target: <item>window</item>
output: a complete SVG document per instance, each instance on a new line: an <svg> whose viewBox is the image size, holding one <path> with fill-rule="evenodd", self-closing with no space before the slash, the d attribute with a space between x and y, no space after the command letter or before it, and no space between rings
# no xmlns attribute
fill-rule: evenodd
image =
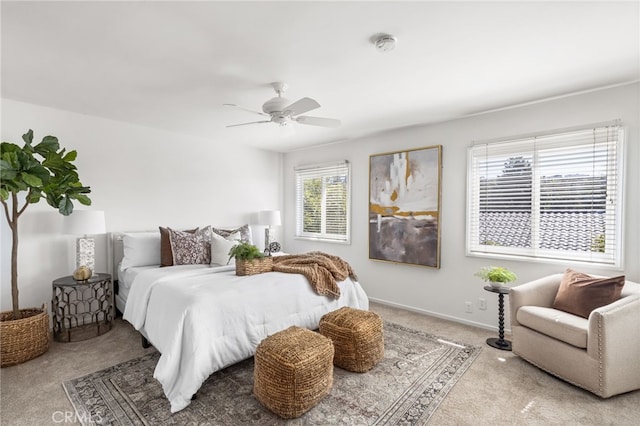
<svg viewBox="0 0 640 426"><path fill-rule="evenodd" d="M621 268L622 226L622 131L616 123L592 128L498 142L477 144L471 147L468 154L467 219L467 253L471 255L506 256L534 259L554 259L593 263Z"/></svg>
<svg viewBox="0 0 640 426"><path fill-rule="evenodd" d="M348 161L336 164L302 167L295 168L296 180L296 236L298 237L331 241L350 242L350 169Z"/></svg>

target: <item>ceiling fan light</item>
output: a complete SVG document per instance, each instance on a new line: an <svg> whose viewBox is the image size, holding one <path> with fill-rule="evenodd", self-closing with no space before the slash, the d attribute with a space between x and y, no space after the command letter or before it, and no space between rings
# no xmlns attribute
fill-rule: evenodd
<svg viewBox="0 0 640 426"><path fill-rule="evenodd" d="M287 99L279 96L270 99L263 104L262 108L265 113L270 114L276 112L283 111L291 102Z"/></svg>

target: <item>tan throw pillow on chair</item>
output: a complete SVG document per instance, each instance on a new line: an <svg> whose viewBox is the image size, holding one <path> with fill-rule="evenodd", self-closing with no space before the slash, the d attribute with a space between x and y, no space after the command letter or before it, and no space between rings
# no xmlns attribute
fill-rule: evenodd
<svg viewBox="0 0 640 426"><path fill-rule="evenodd" d="M598 278L592 277L584 273L567 268L562 278L555 300L553 304L553 308L586 318L588 318L590 313L595 309L609 304L619 299L625 282L625 276L621 276L609 278Z"/></svg>

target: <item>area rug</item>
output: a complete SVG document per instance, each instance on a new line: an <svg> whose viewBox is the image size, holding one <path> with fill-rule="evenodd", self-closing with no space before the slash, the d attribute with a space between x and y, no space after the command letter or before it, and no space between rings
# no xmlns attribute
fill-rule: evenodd
<svg viewBox="0 0 640 426"><path fill-rule="evenodd" d="M159 357L157 352L66 382L63 386L77 413L77 418L85 425L103 424L107 425L254 425L424 425L456 383L477 357L481 349L385 321L384 327L385 343L385 357L368 373L353 373L334 367L334 383L330 394L315 407L298 419L285 421L262 406L252 394L253 378L253 357L211 375L197 393L197 397L185 410L172 414L160 384L152 376Z"/></svg>

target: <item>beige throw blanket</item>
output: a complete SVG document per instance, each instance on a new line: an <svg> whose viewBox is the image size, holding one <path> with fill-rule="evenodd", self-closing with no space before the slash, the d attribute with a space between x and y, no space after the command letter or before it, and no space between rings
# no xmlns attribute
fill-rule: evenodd
<svg viewBox="0 0 640 426"><path fill-rule="evenodd" d="M337 299L340 295L340 290L337 284L338 281L343 281L348 277L357 282L357 277L349 264L339 257L320 252L311 252L303 254L295 255L273 256L273 271L287 273L296 273L304 275L309 281L313 288L318 294L323 295L332 296Z"/></svg>

